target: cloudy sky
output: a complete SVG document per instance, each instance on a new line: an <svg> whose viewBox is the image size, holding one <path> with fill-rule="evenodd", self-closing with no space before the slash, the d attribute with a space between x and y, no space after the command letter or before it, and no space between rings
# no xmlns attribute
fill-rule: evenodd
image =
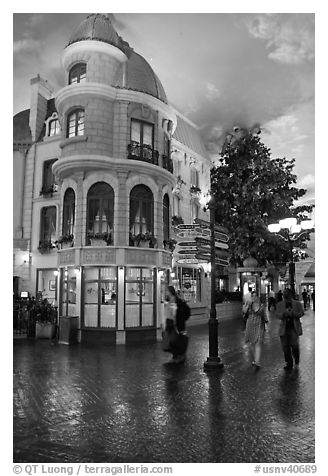
<svg viewBox="0 0 328 476"><path fill-rule="evenodd" d="M271 149L272 157L296 158L295 172L298 177L298 185L308 189L307 199L314 198L314 13L153 13L114 13L112 19L115 29L137 52L145 57L161 80L170 103L199 126L205 142L212 155L217 156L226 133L234 126L251 127L258 123L262 129L261 139ZM87 14L73 13L61 13L28 14L14 13L14 114L29 107L29 80L38 73L50 82L57 89L66 84L60 61L62 51L67 44L70 36Z"/></svg>

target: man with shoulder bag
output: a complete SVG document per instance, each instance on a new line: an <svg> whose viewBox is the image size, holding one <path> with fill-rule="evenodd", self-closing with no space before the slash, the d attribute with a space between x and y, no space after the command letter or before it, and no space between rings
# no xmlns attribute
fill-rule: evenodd
<svg viewBox="0 0 328 476"><path fill-rule="evenodd" d="M163 340L164 346L169 340L169 345L165 350L172 353L172 358L168 363L184 363L186 356L186 352L188 345L188 335L187 337L185 322L190 318L190 309L187 303L177 296L177 294L173 286L168 286L167 293L168 305L171 310L172 319L166 319L166 327Z"/></svg>
<svg viewBox="0 0 328 476"><path fill-rule="evenodd" d="M286 290L284 293L283 300L277 304L276 315L281 320L279 330L279 334L286 364L284 368L286 371L293 370L294 364L297 369L300 360L299 337L303 332L300 318L304 315L303 307L301 303L294 299L290 290Z"/></svg>

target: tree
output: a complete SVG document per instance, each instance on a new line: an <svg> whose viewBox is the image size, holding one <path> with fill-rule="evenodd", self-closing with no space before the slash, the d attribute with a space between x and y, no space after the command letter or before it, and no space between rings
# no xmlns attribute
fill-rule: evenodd
<svg viewBox="0 0 328 476"><path fill-rule="evenodd" d="M307 213L312 212L313 206L295 206L294 202L306 194L306 190L295 186L297 178L293 171L295 160L279 159L272 159L270 150L260 140L258 136L251 133L245 133L239 140L226 144L221 153L220 163L211 170L211 193L215 202L215 221L228 229L230 237L229 247L231 264L241 266L244 259L251 255L257 259L260 265L282 261L289 261L289 247L281 238L269 232L267 226L289 216L302 220L307 218ZM306 247L306 242L309 238L310 232L301 235L295 246L302 248Z"/></svg>

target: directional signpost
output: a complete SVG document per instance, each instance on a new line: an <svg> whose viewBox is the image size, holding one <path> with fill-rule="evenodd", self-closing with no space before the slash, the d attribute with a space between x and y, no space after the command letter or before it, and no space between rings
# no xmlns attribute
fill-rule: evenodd
<svg viewBox="0 0 328 476"><path fill-rule="evenodd" d="M227 243L229 239L226 229L215 225L215 207L213 197L208 204L210 212L210 222L196 218L195 222L198 224L201 236L196 239L198 250L196 257L201 258L207 258L211 263L212 272L211 273L211 304L209 324L209 356L204 364L204 370L218 369L224 367L218 354L218 322L216 317L215 296L216 277L214 268L216 264L221 265L228 265L228 252L226 251L228 247ZM217 257L217 251L221 254Z"/></svg>

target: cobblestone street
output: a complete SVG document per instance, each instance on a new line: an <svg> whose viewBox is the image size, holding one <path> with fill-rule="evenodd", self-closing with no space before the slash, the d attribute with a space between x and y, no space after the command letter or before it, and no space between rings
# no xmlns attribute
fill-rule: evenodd
<svg viewBox="0 0 328 476"><path fill-rule="evenodd" d="M269 326L262 352L262 367L258 370L252 369L250 356L245 343L241 320L226 321L219 324L219 354L224 364L223 371L203 372L203 364L208 355L208 333L207 326L189 328L190 343L187 361L179 366L164 365L170 356L162 352L160 343L123 347L65 346L45 340L14 340L14 462L60 462L64 463L91 462L113 462L229 463L276 462L313 463L315 459L314 432L314 313L308 309L302 319L304 334L301 338L301 367L287 374L283 369L284 361L278 335L278 323L273 312L269 317Z"/></svg>

